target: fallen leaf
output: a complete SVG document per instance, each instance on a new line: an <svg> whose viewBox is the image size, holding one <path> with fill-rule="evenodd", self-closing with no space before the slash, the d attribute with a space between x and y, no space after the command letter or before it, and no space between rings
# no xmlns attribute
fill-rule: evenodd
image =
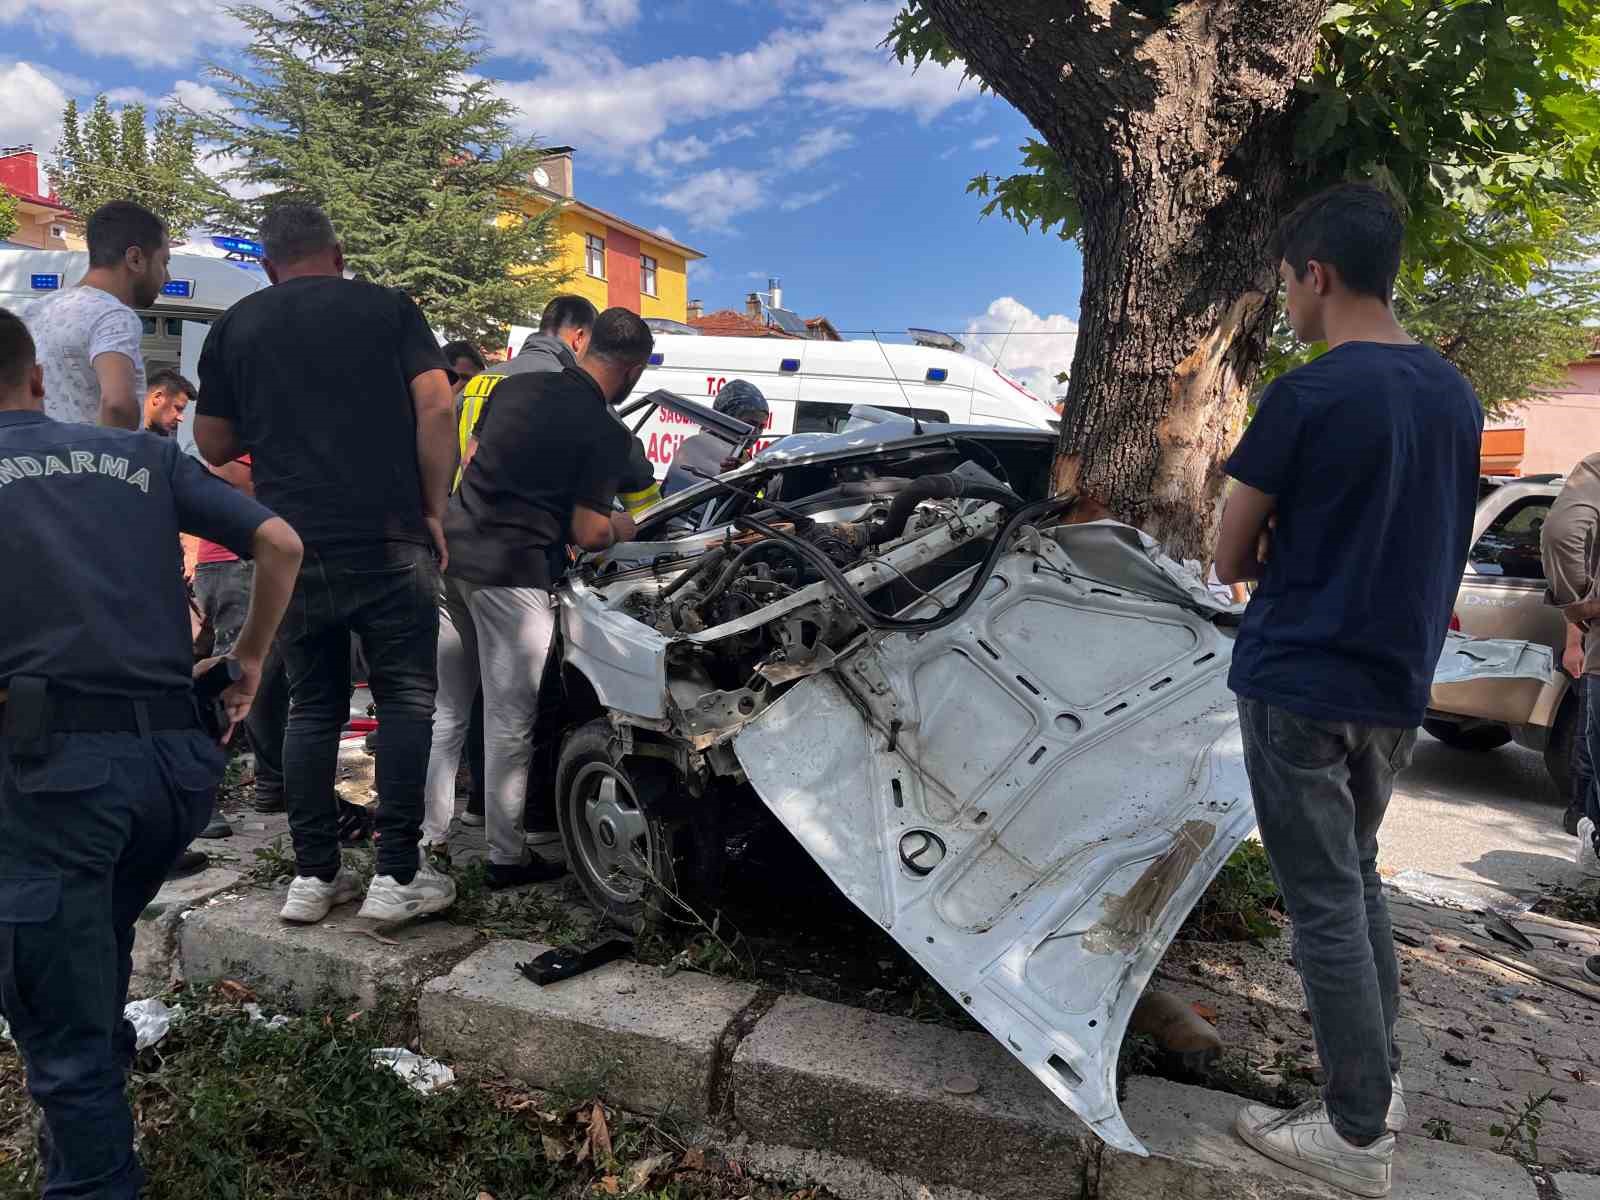
<svg viewBox="0 0 1600 1200"><path fill-rule="evenodd" d="M932 1192L924 1185L918 1187L917 1200L933 1200Z"/></svg>
<svg viewBox="0 0 1600 1200"><path fill-rule="evenodd" d="M1203 1019L1214 1026L1218 1024L1218 1016L1216 1008L1195 1000L1191 1005L1192 1010Z"/></svg>
<svg viewBox="0 0 1600 1200"><path fill-rule="evenodd" d="M347 1015L345 1019L345 1024L354 1023L363 1017L364 1013L360 1010L356 1010Z"/></svg>
<svg viewBox="0 0 1600 1200"><path fill-rule="evenodd" d="M216 989L229 1001L238 1004L256 1001L256 995L252 990L240 982L228 978L217 982Z"/></svg>
<svg viewBox="0 0 1600 1200"><path fill-rule="evenodd" d="M1582 1083L1586 1082L1587 1078L1586 1073L1581 1069L1568 1069L1567 1073L1572 1077L1575 1082Z"/></svg>
<svg viewBox="0 0 1600 1200"><path fill-rule="evenodd" d="M491 1193L481 1190L475 1200L497 1200Z"/></svg>
<svg viewBox="0 0 1600 1200"><path fill-rule="evenodd" d="M547 1134L541 1134L541 1138L545 1157L552 1163L556 1163L562 1160L568 1152L568 1148L557 1139Z"/></svg>
<svg viewBox="0 0 1600 1200"><path fill-rule="evenodd" d="M1452 1065L1462 1068L1471 1067L1473 1059L1452 1050L1445 1050L1442 1055L1443 1060Z"/></svg>
<svg viewBox="0 0 1600 1200"><path fill-rule="evenodd" d="M602 1154L608 1158L612 1156L612 1143L603 1105L597 1102L591 1106L588 1124L589 1137L595 1159L598 1162Z"/></svg>
<svg viewBox="0 0 1600 1200"><path fill-rule="evenodd" d="M681 1167L688 1170L701 1171L706 1170L705 1150L700 1147L692 1147L683 1155Z"/></svg>
<svg viewBox="0 0 1600 1200"><path fill-rule="evenodd" d="M620 1178L614 1175L607 1175L595 1184L595 1189L608 1195L620 1195L621 1183Z"/></svg>
<svg viewBox="0 0 1600 1200"><path fill-rule="evenodd" d="M654 1175L666 1168L673 1159L672 1153L661 1153L637 1162L630 1167L628 1175L627 1195L633 1195L646 1187Z"/></svg>

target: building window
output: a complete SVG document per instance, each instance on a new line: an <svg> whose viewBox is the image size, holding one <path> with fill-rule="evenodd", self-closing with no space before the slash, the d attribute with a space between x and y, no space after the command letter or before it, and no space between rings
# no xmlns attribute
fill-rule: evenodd
<svg viewBox="0 0 1600 1200"><path fill-rule="evenodd" d="M653 257L646 255L641 255L640 264L641 281L640 286L642 294L653 297L657 296L657 262Z"/></svg>
<svg viewBox="0 0 1600 1200"><path fill-rule="evenodd" d="M605 279L605 239L589 233L586 237L586 270L591 277Z"/></svg>
<svg viewBox="0 0 1600 1200"><path fill-rule="evenodd" d="M52 225L50 229L50 235L53 239L60 240L64 240L66 235L65 227L61 225Z"/></svg>

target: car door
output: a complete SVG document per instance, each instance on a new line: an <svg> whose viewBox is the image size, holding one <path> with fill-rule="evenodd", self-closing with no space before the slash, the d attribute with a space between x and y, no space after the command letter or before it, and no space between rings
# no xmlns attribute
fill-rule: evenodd
<svg viewBox="0 0 1600 1200"><path fill-rule="evenodd" d="M1511 484L1484 504L1488 522L1479 521L1481 531L1471 548L1455 610L1462 632L1473 637L1524 640L1548 645L1558 661L1564 647L1565 625L1560 612L1545 601L1546 583L1541 558L1540 540L1543 526L1557 492L1553 487L1532 489Z"/></svg>

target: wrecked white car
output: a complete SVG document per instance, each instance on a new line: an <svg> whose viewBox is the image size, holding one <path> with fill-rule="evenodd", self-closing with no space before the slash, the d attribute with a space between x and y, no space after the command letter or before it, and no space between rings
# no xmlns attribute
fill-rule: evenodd
<svg viewBox="0 0 1600 1200"><path fill-rule="evenodd" d="M558 760L555 803L570 864L590 898L619 923L638 925L661 896L718 872L726 831L770 811L840 888L1110 1145L1143 1153L1119 1112L1114 1075L1122 1035L1145 983L1194 902L1254 823L1232 698L1225 685L1235 615L1134 529L1116 524L1060 525L1067 502L1047 498L1052 434L1001 430L912 430L910 423L764 457L651 510L636 541L583 561L562 586L562 688L540 738Z"/></svg>

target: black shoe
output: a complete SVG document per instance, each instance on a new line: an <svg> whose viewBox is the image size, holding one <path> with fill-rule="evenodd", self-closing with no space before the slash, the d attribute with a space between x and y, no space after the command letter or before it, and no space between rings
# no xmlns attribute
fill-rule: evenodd
<svg viewBox="0 0 1600 1200"><path fill-rule="evenodd" d="M1584 976L1593 983L1600 984L1600 955L1595 955L1587 958L1582 969Z"/></svg>
<svg viewBox="0 0 1600 1200"><path fill-rule="evenodd" d="M199 838L213 840L227 838L233 836L233 829L221 812L214 812L207 826L195 836Z"/></svg>
<svg viewBox="0 0 1600 1200"><path fill-rule="evenodd" d="M529 861L517 865L487 864L486 877L487 886L492 890L497 890L524 885L550 881L561 877L568 870L564 864L543 859L534 855Z"/></svg>
<svg viewBox="0 0 1600 1200"><path fill-rule="evenodd" d="M263 794L258 791L250 806L252 811L259 814L271 814L284 812L286 808L285 800L281 792Z"/></svg>
<svg viewBox="0 0 1600 1200"><path fill-rule="evenodd" d="M209 864L209 858L205 853L193 850L186 850L167 872L166 879L171 880L182 878L196 874L206 869Z"/></svg>
<svg viewBox="0 0 1600 1200"><path fill-rule="evenodd" d="M347 847L357 847L372 844L375 825L375 812L373 808L352 803L340 796L338 800L338 827L340 845Z"/></svg>

